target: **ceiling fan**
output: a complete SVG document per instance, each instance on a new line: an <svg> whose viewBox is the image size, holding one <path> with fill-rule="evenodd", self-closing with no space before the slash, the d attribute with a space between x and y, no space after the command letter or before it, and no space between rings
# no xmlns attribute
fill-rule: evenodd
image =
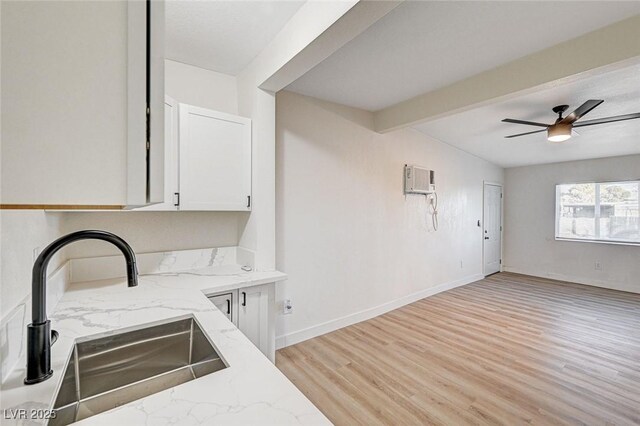
<svg viewBox="0 0 640 426"><path fill-rule="evenodd" d="M597 119L578 122L582 117L604 102L603 100L588 100L574 111L565 117L563 117L563 113L568 109L569 105L560 105L556 106L552 109L554 113L559 114L554 124L549 124L513 119L503 119L502 122L521 124L543 127L546 129L506 136L504 138L512 138L547 131L547 139L551 142L562 142L571 138L572 134L572 129L587 126L640 118L640 113L627 114Z"/></svg>

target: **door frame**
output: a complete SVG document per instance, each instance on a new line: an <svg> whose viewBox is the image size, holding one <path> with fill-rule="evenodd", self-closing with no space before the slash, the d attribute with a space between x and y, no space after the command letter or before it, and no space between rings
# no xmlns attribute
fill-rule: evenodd
<svg viewBox="0 0 640 426"><path fill-rule="evenodd" d="M482 195L482 223L480 235L482 247L482 275L485 276L492 275L485 272L485 253L484 242L485 208L485 202L486 194L485 190L487 185L496 186L500 187L501 192L500 211L500 259L503 260L504 242L504 184L492 181L483 181ZM504 266L501 260L500 265L499 272L502 272Z"/></svg>

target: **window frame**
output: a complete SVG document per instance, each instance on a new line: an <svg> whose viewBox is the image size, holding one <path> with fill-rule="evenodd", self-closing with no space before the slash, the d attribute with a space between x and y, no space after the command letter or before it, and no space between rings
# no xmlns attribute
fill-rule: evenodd
<svg viewBox="0 0 640 426"><path fill-rule="evenodd" d="M639 187L639 210L640 208L640 178L635 179L604 181L582 181L562 183L555 184L555 207L554 222L555 230L554 235L556 241L580 242L602 244L634 246L640 246L640 241L631 241L596 238L579 238L563 237L559 236L560 215L561 205L560 187L566 185L595 184L595 200L594 204L595 210L594 218L595 224L594 230L598 236L600 232L600 218L601 214L600 209L601 204L600 199L600 185L621 184L637 183Z"/></svg>

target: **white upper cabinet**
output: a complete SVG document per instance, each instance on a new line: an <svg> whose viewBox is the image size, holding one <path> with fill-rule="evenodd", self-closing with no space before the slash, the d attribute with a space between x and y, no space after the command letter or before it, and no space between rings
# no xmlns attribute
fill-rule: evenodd
<svg viewBox="0 0 640 426"><path fill-rule="evenodd" d="M165 95L165 113L164 202L142 207L135 210L152 211L173 211L177 210L208 211L250 211L251 181L251 119L179 103Z"/></svg>
<svg viewBox="0 0 640 426"><path fill-rule="evenodd" d="M179 186L178 177L178 160L179 156L178 139L178 103L169 96L165 96L164 109L164 162L164 187L163 202L141 207L135 210L148 211L177 211Z"/></svg>
<svg viewBox="0 0 640 426"><path fill-rule="evenodd" d="M247 211L251 209L251 119L184 104L179 105L179 210L190 210Z"/></svg>
<svg viewBox="0 0 640 426"><path fill-rule="evenodd" d="M162 1L118 1L3 2L2 9L2 203L5 208L119 208L162 201L164 190L164 6Z"/></svg>
<svg viewBox="0 0 640 426"><path fill-rule="evenodd" d="M178 204L179 181L178 180L179 175L178 164L179 153L178 132L178 103L172 98L165 96L165 151L164 164L165 168L164 175L164 201L162 204L167 209L175 209Z"/></svg>

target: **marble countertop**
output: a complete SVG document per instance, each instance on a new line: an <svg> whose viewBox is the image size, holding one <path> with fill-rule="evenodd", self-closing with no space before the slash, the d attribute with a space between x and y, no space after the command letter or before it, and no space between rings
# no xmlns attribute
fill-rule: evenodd
<svg viewBox="0 0 640 426"><path fill-rule="evenodd" d="M207 267L188 271L157 273L145 275L141 275L140 278L151 280L157 285L166 288L182 289L186 288L191 289L196 289L206 295L214 294L233 289L281 281L287 278L287 275L278 271L260 272L262 271L252 271L248 272L244 271L237 265L223 265Z"/></svg>
<svg viewBox="0 0 640 426"><path fill-rule="evenodd" d="M200 424L282 425L289 424L331 424L328 420L228 319L206 298L206 294L282 280L287 276L279 272L245 272L234 266L228 265L188 271L139 276L139 286L132 288L127 287L125 279L112 279L72 284L49 317L60 336L52 348L53 378L39 384L28 386L21 384L25 373L24 367L16 368L2 386L1 406L5 411L1 424L39 424L31 420L18 421L7 419L7 410L50 408L75 339L129 327L143 326L148 323L193 314L230 367L85 419L78 423L83 425L146 424L160 425L169 424L191 425Z"/></svg>

